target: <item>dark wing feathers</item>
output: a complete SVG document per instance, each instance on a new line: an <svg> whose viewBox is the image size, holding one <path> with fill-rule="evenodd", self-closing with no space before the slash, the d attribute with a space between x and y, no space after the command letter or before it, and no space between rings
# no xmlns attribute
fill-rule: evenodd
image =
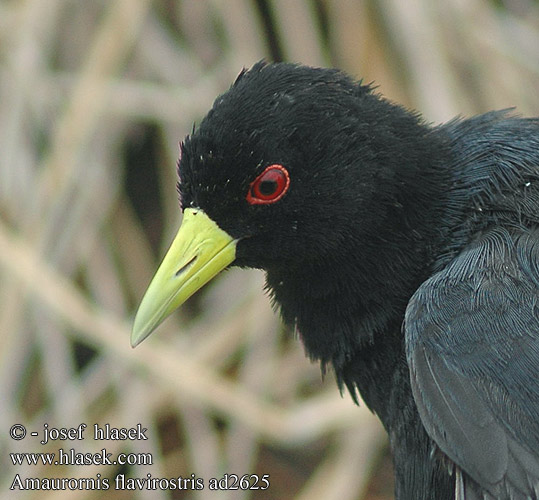
<svg viewBox="0 0 539 500"><path fill-rule="evenodd" d="M493 417L486 404L482 402L478 394L463 377L448 368L446 364L440 356L435 356L423 349L417 349L413 358L412 373L412 385L415 397L423 422L431 436L445 453L459 465L468 464L466 471L483 484L495 484L502 479L507 467L507 454L505 432L493 421Z"/></svg>
<svg viewBox="0 0 539 500"><path fill-rule="evenodd" d="M485 498L506 498L539 499L539 231L497 228L485 233L460 254L451 264L422 284L409 302L405 320L406 347L414 396L423 423L427 431L443 452L451 459L485 491Z"/></svg>

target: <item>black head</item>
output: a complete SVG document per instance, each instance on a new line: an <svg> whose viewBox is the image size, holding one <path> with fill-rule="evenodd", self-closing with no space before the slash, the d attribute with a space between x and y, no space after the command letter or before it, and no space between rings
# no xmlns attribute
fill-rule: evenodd
<svg viewBox="0 0 539 500"><path fill-rule="evenodd" d="M367 238L362 229L376 225L374 218L383 218L388 205L397 201L399 187L393 179L405 153L402 149L407 137L413 137L411 158L421 153L414 150L417 135L424 133L416 116L386 102L373 93L371 87L360 84L338 70L313 68L289 64L259 64L241 73L229 91L219 97L196 131L182 145L179 165L180 189L182 208L195 207L203 209L221 228L239 240L236 259L238 265L265 268L313 258L322 260L342 246L343 240ZM249 198L253 182L271 165L279 165L286 171L290 181L285 193L266 203L252 203Z"/></svg>
<svg viewBox="0 0 539 500"><path fill-rule="evenodd" d="M301 308L312 321L320 307L313 299L307 312L306 293L321 300L333 293L341 310L329 316L338 319L340 312L349 316L351 308L377 306L383 299L382 288L389 288L391 293L400 293L399 284L394 282L395 266L411 259L422 265L420 234L414 229L424 224L425 208L436 196L429 183L429 167L440 153L430 136L431 129L422 124L418 116L390 103L374 93L372 87L360 84L338 70L313 68L289 64L258 63L252 69L242 72L229 90L218 98L197 129L182 144L179 165L179 189L185 222L173 245L141 305L134 343L138 343L176 306L223 268L231 264L266 269L268 273L268 285L288 322L297 319ZM151 302L162 304L157 312ZM320 350L307 346L312 353Z"/></svg>

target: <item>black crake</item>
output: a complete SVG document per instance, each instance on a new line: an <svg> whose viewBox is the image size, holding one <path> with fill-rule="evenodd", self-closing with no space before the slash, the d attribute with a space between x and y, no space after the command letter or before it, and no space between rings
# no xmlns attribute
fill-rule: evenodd
<svg viewBox="0 0 539 500"><path fill-rule="evenodd" d="M236 245L233 264L267 270L267 286L285 321L296 326L310 358L334 368L339 385L348 387L355 399L357 390L387 428L394 456L397 500L451 500L458 489L466 499L536 499L539 494L539 168L539 121L496 112L435 127L425 124L419 116L389 102L339 71L284 64L258 64L240 75L229 91L218 98L203 122L183 144L179 168L182 209L206 214ZM135 345L165 317L160 312L159 319L146 324ZM184 273L198 257L192 257L176 274Z"/></svg>

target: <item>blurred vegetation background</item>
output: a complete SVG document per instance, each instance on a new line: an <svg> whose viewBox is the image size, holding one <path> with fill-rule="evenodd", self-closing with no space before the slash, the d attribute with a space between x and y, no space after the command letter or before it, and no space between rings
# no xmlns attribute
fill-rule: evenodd
<svg viewBox="0 0 539 500"><path fill-rule="evenodd" d="M539 115L539 3L529 0L5 0L0 2L0 399L0 498L49 499L217 499L384 500L392 498L391 462L382 428L364 406L355 407L348 396L340 397L331 374L322 379L318 366L308 361L293 334L282 327L263 292L263 274L232 269L200 292L135 351L128 344L133 312L181 220L175 189L178 143L203 116L218 94L225 91L240 70L263 58L342 68L367 82L374 81L383 94L423 113L432 122L513 106L524 115ZM117 490L113 477L154 478L221 478L224 473L270 475L270 488L264 491ZM150 453L154 464L122 466L71 466L13 465L8 452L58 452L59 447L83 453ZM24 478L111 478L109 491L9 491L16 474ZM92 425L130 427L139 423L148 428L148 441L93 441ZM83 422L88 425L85 441L55 441L43 446L29 433L48 427L76 427ZM8 429L18 422L29 431L25 440L11 440Z"/></svg>

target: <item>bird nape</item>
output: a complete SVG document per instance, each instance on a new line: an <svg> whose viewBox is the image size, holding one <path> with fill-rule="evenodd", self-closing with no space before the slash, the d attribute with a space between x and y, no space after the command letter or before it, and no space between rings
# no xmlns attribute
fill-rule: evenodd
<svg viewBox="0 0 539 500"><path fill-rule="evenodd" d="M418 500L539 499L539 120L518 118L503 110L434 127L339 71L288 64L258 64L241 73L230 89L218 98L204 120L182 144L178 172L183 223L138 309L132 336L132 346L139 344L179 305L227 266L257 267L267 272L267 286L285 321L295 326L310 358L333 368L339 385L347 387L355 400L358 393L387 429L395 465L396 498Z"/></svg>

